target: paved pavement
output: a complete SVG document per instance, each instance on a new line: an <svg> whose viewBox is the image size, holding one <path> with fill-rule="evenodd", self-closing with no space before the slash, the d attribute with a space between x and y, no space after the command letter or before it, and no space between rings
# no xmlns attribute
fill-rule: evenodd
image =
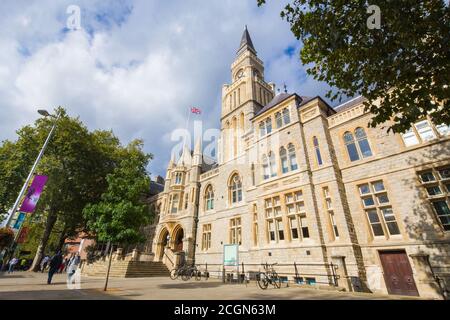
<svg viewBox="0 0 450 320"><path fill-rule="evenodd" d="M172 280L168 277L142 278L110 278L108 292L103 292L104 279L96 277L82 277L80 289L68 289L65 274L56 274L51 285L46 284L46 274L29 272L16 272L12 274L0 274L0 300L10 299L17 300L23 299L44 300L50 299L63 300L97 299L101 300L120 299L153 299L164 300L168 299L177 300L234 300L257 299L303 299L307 300L328 299L358 299L412 299L408 297L379 295L360 293L348 293L318 289L300 288L295 286L285 287L279 289L269 288L264 291L258 288L256 283L242 284L223 284L220 280L213 279L197 281L193 280L186 282L179 280Z"/></svg>

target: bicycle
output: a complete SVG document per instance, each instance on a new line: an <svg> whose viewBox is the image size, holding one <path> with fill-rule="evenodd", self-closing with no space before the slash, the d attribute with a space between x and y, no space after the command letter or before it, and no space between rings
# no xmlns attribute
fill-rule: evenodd
<svg viewBox="0 0 450 320"><path fill-rule="evenodd" d="M195 265L193 265L186 268L181 275L181 279L184 281L186 281L193 277L198 281L201 280L201 271L199 271Z"/></svg>
<svg viewBox="0 0 450 320"><path fill-rule="evenodd" d="M278 264L276 263L269 265L262 265L265 271L264 272L260 272L257 279L258 286L263 290L267 289L268 285L270 284L274 286L276 288L281 288L281 283L280 278L276 272L273 267Z"/></svg>
<svg viewBox="0 0 450 320"><path fill-rule="evenodd" d="M170 278L173 280L177 279L177 278L183 274L183 273L187 268L187 266L186 265L182 265L177 268L172 269L170 272Z"/></svg>

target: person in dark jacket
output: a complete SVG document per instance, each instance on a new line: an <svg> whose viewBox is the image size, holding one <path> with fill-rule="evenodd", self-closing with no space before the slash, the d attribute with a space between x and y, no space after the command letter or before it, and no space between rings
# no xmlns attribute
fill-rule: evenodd
<svg viewBox="0 0 450 320"><path fill-rule="evenodd" d="M51 284L52 279L53 275L57 272L63 260L63 257L60 250L51 258L49 265L48 279L47 284Z"/></svg>

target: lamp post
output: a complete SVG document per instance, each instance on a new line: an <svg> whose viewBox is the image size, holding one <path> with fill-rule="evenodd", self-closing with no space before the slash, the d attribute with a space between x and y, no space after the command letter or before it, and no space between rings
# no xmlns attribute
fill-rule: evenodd
<svg viewBox="0 0 450 320"><path fill-rule="evenodd" d="M39 114L45 117L51 117L55 119L54 123L45 141L43 146L40 151L34 163L24 184L23 185L21 190L14 204L7 217L2 224L2 226L8 227L10 224L17 210L21 200L24 195L38 164L41 159L54 132L57 124L58 117L51 115L48 111L44 110L38 110Z"/></svg>

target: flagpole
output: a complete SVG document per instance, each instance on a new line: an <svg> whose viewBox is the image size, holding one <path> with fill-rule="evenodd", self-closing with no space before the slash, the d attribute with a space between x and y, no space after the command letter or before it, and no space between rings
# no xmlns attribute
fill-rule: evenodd
<svg viewBox="0 0 450 320"><path fill-rule="evenodd" d="M189 131L188 128L191 112L190 108L188 108L187 112L188 110L188 112L186 124L185 128L189 135ZM183 151L186 145L187 136L186 138L185 136L183 147Z"/></svg>

